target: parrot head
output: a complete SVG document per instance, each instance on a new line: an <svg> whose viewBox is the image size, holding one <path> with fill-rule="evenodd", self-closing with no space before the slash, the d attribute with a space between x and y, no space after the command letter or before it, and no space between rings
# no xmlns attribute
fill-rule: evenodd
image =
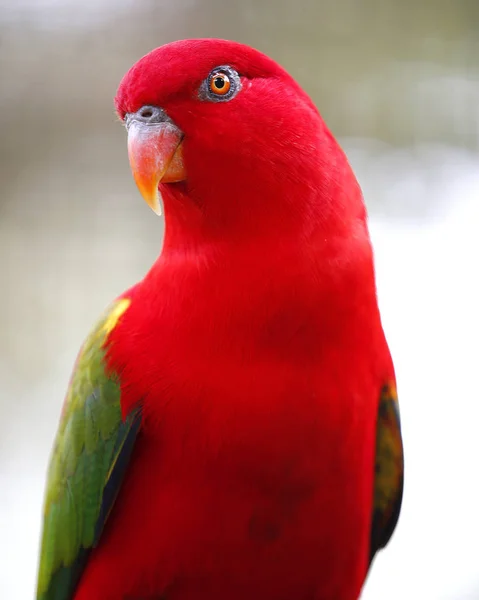
<svg viewBox="0 0 479 600"><path fill-rule="evenodd" d="M239 43L213 39L200 39L174 42L155 49L137 62L126 74L120 84L115 101L117 111L127 128L129 160L137 186L148 204L160 214L163 201L168 226L169 213L174 213L185 221L220 231L246 229L250 234L255 230L280 232L295 225L304 226L304 220L322 221L329 212L338 211L338 186L344 198L357 197L357 184L345 157L324 123L310 98L284 69L262 53Z"/></svg>

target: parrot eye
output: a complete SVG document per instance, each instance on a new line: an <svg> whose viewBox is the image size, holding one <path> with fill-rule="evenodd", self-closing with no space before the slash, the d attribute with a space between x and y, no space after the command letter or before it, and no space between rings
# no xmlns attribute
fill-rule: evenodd
<svg viewBox="0 0 479 600"><path fill-rule="evenodd" d="M234 97L241 88L240 78L237 72L229 66L220 66L212 70L205 81L202 84L199 91L199 96L201 100L206 100L214 102L221 102L228 101Z"/></svg>
<svg viewBox="0 0 479 600"><path fill-rule="evenodd" d="M227 73L220 72L216 74L210 79L209 86L210 91L215 94L222 96L227 94L231 87L231 83Z"/></svg>

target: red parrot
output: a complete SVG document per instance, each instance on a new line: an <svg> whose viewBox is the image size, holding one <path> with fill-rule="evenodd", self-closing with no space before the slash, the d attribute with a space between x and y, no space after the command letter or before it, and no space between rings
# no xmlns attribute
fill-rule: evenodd
<svg viewBox="0 0 479 600"><path fill-rule="evenodd" d="M372 253L361 191L345 156L305 92L277 63L252 48L228 41L205 39L175 42L156 49L137 62L123 78L116 97L116 109L127 128L130 163L141 194L155 210L164 207L165 231L162 252L144 279L117 299L95 326L81 350L70 383L49 468L37 595L38 600L357 600L375 553L388 542L399 516L403 484L403 456L394 370L378 311Z"/></svg>

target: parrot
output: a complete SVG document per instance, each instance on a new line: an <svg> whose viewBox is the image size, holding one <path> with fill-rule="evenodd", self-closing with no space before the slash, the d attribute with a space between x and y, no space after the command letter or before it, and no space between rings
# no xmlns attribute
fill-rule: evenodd
<svg viewBox="0 0 479 600"><path fill-rule="evenodd" d="M344 153L309 96L288 72L264 53L240 43L216 38L174 41L153 50L134 64L122 79L115 98L116 112L126 128L129 162L136 185L151 209L165 217L161 252L144 278L114 300L91 330L79 352L65 398L48 468L36 596L37 600L352 600L359 598L376 554L389 542L399 518L403 493L404 456L394 367L379 312L372 247L362 190Z"/></svg>

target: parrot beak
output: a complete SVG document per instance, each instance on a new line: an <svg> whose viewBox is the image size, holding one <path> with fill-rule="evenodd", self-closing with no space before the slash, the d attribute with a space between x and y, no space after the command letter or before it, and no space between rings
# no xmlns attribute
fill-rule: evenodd
<svg viewBox="0 0 479 600"><path fill-rule="evenodd" d="M155 213L161 215L161 199L158 187L160 183L172 183L186 180L186 174L183 161L182 150L183 134L161 108L150 106L145 106L135 113L128 113L125 117L125 122L128 132L128 154L133 176L142 196Z"/></svg>

